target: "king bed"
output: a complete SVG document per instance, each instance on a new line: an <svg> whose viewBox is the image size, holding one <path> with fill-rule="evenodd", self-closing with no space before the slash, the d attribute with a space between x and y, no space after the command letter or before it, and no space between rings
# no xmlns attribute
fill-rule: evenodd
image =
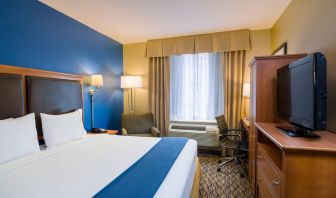
<svg viewBox="0 0 336 198"><path fill-rule="evenodd" d="M192 140L181 138L134 137L102 134L96 135L85 134L81 137L68 142L19 157L0 164L0 197L197 197L200 178L200 169L197 157L197 143ZM83 108L83 81L81 76L53 72L0 65L0 123L7 119L17 119L28 114L35 113L37 137L41 146L46 138L46 134L44 134L45 126L41 124L41 116L45 114L60 115L75 111ZM16 147L14 142L10 148L1 146L0 154L5 155L8 150ZM6 138L6 132L0 129L0 138Z"/></svg>

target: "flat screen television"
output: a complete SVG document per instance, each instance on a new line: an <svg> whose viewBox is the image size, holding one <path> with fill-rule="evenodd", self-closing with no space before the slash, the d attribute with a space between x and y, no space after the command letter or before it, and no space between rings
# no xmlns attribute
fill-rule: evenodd
<svg viewBox="0 0 336 198"><path fill-rule="evenodd" d="M289 120L290 123L294 125L294 128L290 128L278 127L281 131L291 136L297 136L320 137L311 132L315 130L323 130L326 128L327 108L327 86L326 82L327 78L327 65L325 56L321 53L317 52L309 55L277 70L277 76L278 98L277 109L279 118Z"/></svg>

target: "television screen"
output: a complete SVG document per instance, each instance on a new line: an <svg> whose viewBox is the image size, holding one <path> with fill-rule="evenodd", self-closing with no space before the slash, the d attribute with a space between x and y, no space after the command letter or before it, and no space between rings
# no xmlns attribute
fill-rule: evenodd
<svg viewBox="0 0 336 198"><path fill-rule="evenodd" d="M326 125L326 62L324 56L320 53L316 53L307 56L279 69L277 73L278 81L278 117L288 120L293 124L297 126L312 130L323 129Z"/></svg>
<svg viewBox="0 0 336 198"><path fill-rule="evenodd" d="M278 73L278 116L283 119L288 120L291 114L291 109L290 82L290 72L287 65L285 67L279 70Z"/></svg>
<svg viewBox="0 0 336 198"><path fill-rule="evenodd" d="M314 129L314 73L313 64L310 60L309 62L305 62L301 64L294 65L290 68L289 72L290 76L290 102L291 106L290 111L290 122L296 123L300 125L310 129Z"/></svg>

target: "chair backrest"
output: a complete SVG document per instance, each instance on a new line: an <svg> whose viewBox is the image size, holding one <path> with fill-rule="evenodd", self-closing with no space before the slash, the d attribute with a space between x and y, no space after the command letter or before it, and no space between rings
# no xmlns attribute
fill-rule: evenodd
<svg viewBox="0 0 336 198"><path fill-rule="evenodd" d="M129 134L138 134L151 133L151 127L155 126L154 125L154 117L152 113L148 113L144 114L122 114L122 128L125 128Z"/></svg>
<svg viewBox="0 0 336 198"><path fill-rule="evenodd" d="M216 119L218 126L220 134L227 134L228 132L228 128L226 120L224 115L219 115L221 116L217 116Z"/></svg>

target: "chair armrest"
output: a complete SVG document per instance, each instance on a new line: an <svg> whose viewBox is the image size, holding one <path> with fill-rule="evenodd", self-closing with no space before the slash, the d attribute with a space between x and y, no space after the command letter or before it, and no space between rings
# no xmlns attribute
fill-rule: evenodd
<svg viewBox="0 0 336 198"><path fill-rule="evenodd" d="M241 133L245 131L244 129L229 129L228 132L233 131L240 132Z"/></svg>
<svg viewBox="0 0 336 198"><path fill-rule="evenodd" d="M223 134L219 136L220 140L224 139L222 138L225 137L239 137L239 142L243 141L242 140L242 136L239 134Z"/></svg>
<svg viewBox="0 0 336 198"><path fill-rule="evenodd" d="M153 137L160 137L160 132L156 127L152 127L151 129L151 133Z"/></svg>
<svg viewBox="0 0 336 198"><path fill-rule="evenodd" d="M126 129L124 128L122 128L122 135L127 136L128 134Z"/></svg>

